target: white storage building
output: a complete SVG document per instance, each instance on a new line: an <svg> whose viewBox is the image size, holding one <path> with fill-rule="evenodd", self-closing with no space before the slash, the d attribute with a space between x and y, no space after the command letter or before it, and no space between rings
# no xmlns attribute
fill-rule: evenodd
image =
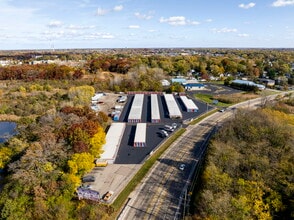
<svg viewBox="0 0 294 220"><path fill-rule="evenodd" d="M136 127L136 129L134 141L134 147L145 147L146 145L146 123L138 123Z"/></svg>
<svg viewBox="0 0 294 220"><path fill-rule="evenodd" d="M174 97L172 94L164 94L165 102L166 102L169 114L169 117L172 118L182 118L182 114Z"/></svg>
<svg viewBox="0 0 294 220"><path fill-rule="evenodd" d="M144 94L135 94L135 95L130 112L128 118L128 122L133 123L139 123L141 122L142 110L143 108Z"/></svg>
<svg viewBox="0 0 294 220"><path fill-rule="evenodd" d="M126 125L125 123L112 123L106 135L106 142L103 147L103 151L104 151L101 155L100 159L102 159L107 160L110 164L114 162L118 150L123 136Z"/></svg>
<svg viewBox="0 0 294 220"><path fill-rule="evenodd" d="M160 114L159 110L158 99L157 94L151 94L151 122L154 123L159 123L160 121Z"/></svg>
<svg viewBox="0 0 294 220"><path fill-rule="evenodd" d="M181 99L183 103L184 104L187 111L188 112L198 112L198 110L199 110L197 106L193 101L193 100L190 99L186 96L180 96Z"/></svg>

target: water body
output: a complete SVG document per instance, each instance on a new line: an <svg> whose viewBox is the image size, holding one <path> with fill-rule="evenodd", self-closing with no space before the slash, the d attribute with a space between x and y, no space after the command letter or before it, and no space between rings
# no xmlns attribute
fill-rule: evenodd
<svg viewBox="0 0 294 220"><path fill-rule="evenodd" d="M14 122L0 122L0 143L6 142L8 139L17 134L16 128L17 126L18 125Z"/></svg>

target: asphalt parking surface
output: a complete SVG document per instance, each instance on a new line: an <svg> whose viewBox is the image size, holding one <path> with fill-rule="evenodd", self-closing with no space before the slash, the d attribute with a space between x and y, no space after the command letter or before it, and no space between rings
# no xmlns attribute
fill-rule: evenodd
<svg viewBox="0 0 294 220"><path fill-rule="evenodd" d="M188 121L198 117L206 111L211 109L213 107L206 105L208 104L195 100L193 100L199 109L199 112L187 112L179 96L175 96L175 99L182 113L183 117L182 119L169 119L168 112L163 95L158 95L158 100L159 108L161 119L161 123L151 123L151 95L144 95L144 100L142 114L142 122L147 123L146 138L146 147L133 147L134 135L135 137L136 123L127 123L128 117L132 104L135 95L129 95L126 103L120 117L120 122L124 122L128 124L127 125L116 157L115 164L139 164L143 162L145 158L147 158L151 151L155 150L165 139L161 135L161 130L163 130L165 125L170 125L173 123L177 123L178 127L182 125L183 121L188 120ZM168 133L171 135L171 132Z"/></svg>

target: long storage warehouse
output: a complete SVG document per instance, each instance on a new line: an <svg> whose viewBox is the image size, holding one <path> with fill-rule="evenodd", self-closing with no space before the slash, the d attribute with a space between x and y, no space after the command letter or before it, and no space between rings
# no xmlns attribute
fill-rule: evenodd
<svg viewBox="0 0 294 220"><path fill-rule="evenodd" d="M103 151L104 151L101 155L100 159L102 159L107 160L110 164L114 162L117 152L119 148L122 137L123 136L126 125L125 123L112 123L106 135L106 142L103 147Z"/></svg>
<svg viewBox="0 0 294 220"><path fill-rule="evenodd" d="M164 94L165 102L166 102L169 114L169 117L173 119L176 118L182 118L182 114L174 97L172 94Z"/></svg>
<svg viewBox="0 0 294 220"><path fill-rule="evenodd" d="M154 123L159 123L160 121L160 114L159 110L158 99L157 94L151 94L151 122Z"/></svg>
<svg viewBox="0 0 294 220"><path fill-rule="evenodd" d="M129 115L128 120L129 123L139 123L141 122L142 110L143 108L144 94L135 94L134 98Z"/></svg>
<svg viewBox="0 0 294 220"><path fill-rule="evenodd" d="M180 96L181 100L185 106L185 107L188 113L189 112L198 112L199 109L198 108L194 102L186 96Z"/></svg>
<svg viewBox="0 0 294 220"><path fill-rule="evenodd" d="M145 147L146 145L146 123L138 123L136 127L136 129L134 141L134 147Z"/></svg>

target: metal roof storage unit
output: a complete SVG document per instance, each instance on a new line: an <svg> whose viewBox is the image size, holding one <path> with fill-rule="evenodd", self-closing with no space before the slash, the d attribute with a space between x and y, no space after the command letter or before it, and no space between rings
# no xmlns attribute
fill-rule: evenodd
<svg viewBox="0 0 294 220"><path fill-rule="evenodd" d="M100 159L102 159L107 160L109 164L112 164L114 162L118 149L119 148L122 137L123 136L126 125L125 123L112 123L106 135L106 142L103 147L103 151L104 151L101 155Z"/></svg>
<svg viewBox="0 0 294 220"><path fill-rule="evenodd" d="M87 199L95 201L99 201L100 200L100 196L99 192L89 189L78 188L77 191L78 198L79 200L83 199Z"/></svg>
<svg viewBox="0 0 294 220"><path fill-rule="evenodd" d="M182 118L182 114L174 97L172 94L164 94L165 102L166 102L169 114L169 117L173 119L174 118Z"/></svg>
<svg viewBox="0 0 294 220"><path fill-rule="evenodd" d="M159 123L160 121L160 114L159 110L158 101L157 94L151 94L151 122L154 123Z"/></svg>
<svg viewBox="0 0 294 220"><path fill-rule="evenodd" d="M128 122L133 123L139 123L141 122L142 108L143 108L144 94L135 94L135 96L132 105L129 115L128 120Z"/></svg>
<svg viewBox="0 0 294 220"><path fill-rule="evenodd" d="M187 111L188 112L198 112L199 109L198 108L195 103L194 103L192 99L190 99L186 96L180 96L181 99L183 103L184 104Z"/></svg>
<svg viewBox="0 0 294 220"><path fill-rule="evenodd" d="M138 123L136 127L135 137L134 142L134 147L146 147L146 123Z"/></svg>

